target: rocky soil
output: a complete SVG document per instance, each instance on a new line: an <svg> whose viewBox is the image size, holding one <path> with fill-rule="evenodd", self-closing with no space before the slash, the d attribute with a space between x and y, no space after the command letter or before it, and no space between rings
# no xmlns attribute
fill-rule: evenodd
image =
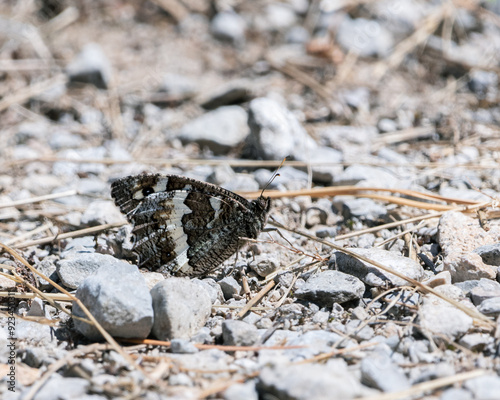
<svg viewBox="0 0 500 400"><path fill-rule="evenodd" d="M330 2L299 0L214 1L188 0L101 1L26 0L0 2L0 240L2 244L0 286L0 397L7 399L100 399L125 398L164 399L492 399L500 399L500 227L498 205L500 186L500 108L499 103L500 1L433 1L399 0ZM120 177L146 172L185 175L254 197L264 188L285 156L287 160L264 194L273 197L269 230L247 245L211 275L194 279L173 277L139 269L130 243L130 227L110 198L110 184Z"/></svg>

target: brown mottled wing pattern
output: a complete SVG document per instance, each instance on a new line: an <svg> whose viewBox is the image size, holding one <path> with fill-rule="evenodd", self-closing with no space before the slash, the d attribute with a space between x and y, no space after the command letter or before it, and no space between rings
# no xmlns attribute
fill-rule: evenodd
<svg viewBox="0 0 500 400"><path fill-rule="evenodd" d="M111 193L115 203L133 225L134 243L134 251L138 254L140 265L156 271L177 275L201 276L211 272L219 265L237 251L241 243L240 239L245 237L256 238L265 224L270 206L270 199L261 197L251 202L236 194L211 184L176 175L143 174L123 178L113 183Z"/></svg>

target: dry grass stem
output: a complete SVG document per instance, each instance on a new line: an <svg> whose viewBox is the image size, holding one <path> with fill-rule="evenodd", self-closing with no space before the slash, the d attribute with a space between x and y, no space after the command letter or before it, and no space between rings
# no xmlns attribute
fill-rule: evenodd
<svg viewBox="0 0 500 400"><path fill-rule="evenodd" d="M0 112L10 107L11 105L25 102L26 101L35 96L39 95L48 90L52 88L58 86L67 84L67 78L65 74L60 74L46 80L38 82L17 91L9 96L3 98L0 102Z"/></svg>
<svg viewBox="0 0 500 400"><path fill-rule="evenodd" d="M22 248L39 245L51 243L54 241L83 236L100 232L110 229L120 227L128 223L124 221L120 222L100 225L98 226L86 228L79 230L65 233L44 238L38 239L33 240L20 243L14 246L16 248Z"/></svg>
<svg viewBox="0 0 500 400"><path fill-rule="evenodd" d="M243 318L250 309L250 308L254 306L275 286L275 282L274 281L270 281L266 286L259 291L240 311L236 316L237 320Z"/></svg>
<svg viewBox="0 0 500 400"><path fill-rule="evenodd" d="M64 192L46 195L25 199L0 204L0 209L10 207L14 207L41 202L43 201L50 200L77 195L79 193L75 190L72 190Z"/></svg>

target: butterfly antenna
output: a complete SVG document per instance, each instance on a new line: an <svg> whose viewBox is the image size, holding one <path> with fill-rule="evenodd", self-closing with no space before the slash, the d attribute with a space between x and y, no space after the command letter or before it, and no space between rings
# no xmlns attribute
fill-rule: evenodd
<svg viewBox="0 0 500 400"><path fill-rule="evenodd" d="M283 165L286 160L289 156L286 156L282 161L276 170L271 177L262 190L260 197L262 197L265 190L266 190L276 177L280 176L280 174L278 172L279 170Z"/></svg>

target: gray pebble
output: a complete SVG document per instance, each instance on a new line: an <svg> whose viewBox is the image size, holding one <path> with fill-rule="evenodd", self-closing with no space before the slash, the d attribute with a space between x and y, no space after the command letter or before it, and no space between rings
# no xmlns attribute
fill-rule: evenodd
<svg viewBox="0 0 500 400"><path fill-rule="evenodd" d="M366 385L386 392L393 392L407 389L412 385L401 368L396 365L386 353L378 352L366 357L361 362L361 382Z"/></svg>
<svg viewBox="0 0 500 400"><path fill-rule="evenodd" d="M307 29L301 26L293 26L286 34L285 39L287 43L300 44L306 44L310 39L310 35Z"/></svg>
<svg viewBox="0 0 500 400"><path fill-rule="evenodd" d="M346 334L358 341L363 341L370 340L374 335L374 330L368 325L361 328L359 327L364 323L359 320L352 320L345 325L346 329Z"/></svg>
<svg viewBox="0 0 500 400"><path fill-rule="evenodd" d="M24 340L30 343L39 343L48 344L50 343L55 344L57 340L54 329L50 326L31 321L25 320L16 320L16 333L18 341Z"/></svg>
<svg viewBox="0 0 500 400"><path fill-rule="evenodd" d="M246 22L241 16L233 12L220 12L213 17L211 24L211 31L214 37L220 40L228 41L236 45L242 45L245 40Z"/></svg>
<svg viewBox="0 0 500 400"><path fill-rule="evenodd" d="M496 243L496 244L481 246L475 249L474 252L480 255L484 263L491 265L500 266L500 243Z"/></svg>
<svg viewBox="0 0 500 400"><path fill-rule="evenodd" d="M185 354L190 353L188 354L196 353L199 351L197 347L192 343L189 341L185 339L172 339L170 343L170 349L172 353L180 353Z"/></svg>
<svg viewBox="0 0 500 400"><path fill-rule="evenodd" d="M335 252L336 263L339 270L356 276L369 286L383 286L388 282L397 286L407 285L407 281L392 274L381 270L371 264L366 263L342 252ZM423 276L423 270L421 266L418 262L390 251L374 248L368 249L352 248L350 250L357 254L361 255L378 262L410 278L420 280Z"/></svg>
<svg viewBox="0 0 500 400"><path fill-rule="evenodd" d="M474 69L469 73L469 84L468 82L469 89L477 95L479 99L485 99L489 92L495 92L498 85L498 78L497 74L491 71L478 70Z"/></svg>
<svg viewBox="0 0 500 400"><path fill-rule="evenodd" d="M40 298L36 298L31 301L31 306L27 314L27 316L36 317L47 317L45 310L45 307L43 302Z"/></svg>
<svg viewBox="0 0 500 400"><path fill-rule="evenodd" d="M341 207L342 216L347 220L355 218L363 220L375 221L384 217L387 213L386 207L368 198L354 198L350 197L340 197L335 199L334 203L337 207Z"/></svg>
<svg viewBox="0 0 500 400"><path fill-rule="evenodd" d="M471 334L467 334L460 338L458 343L468 349L475 352L481 352L485 349L487 345L493 341L493 339L490 335L481 333L473 333Z"/></svg>
<svg viewBox="0 0 500 400"><path fill-rule="evenodd" d="M363 165L355 164L348 167L340 174L334 177L333 184L336 185L358 185L362 182L364 186L371 186L383 188L405 187L404 182L401 182L396 175L383 168Z"/></svg>
<svg viewBox="0 0 500 400"><path fill-rule="evenodd" d="M243 321L235 320L227 320L222 323L222 331L223 341L224 345L235 346L251 346L256 344L260 341L260 336L258 330L255 326Z"/></svg>
<svg viewBox="0 0 500 400"><path fill-rule="evenodd" d="M243 142L250 132L247 123L248 116L246 112L241 106L225 106L209 112L189 122L181 128L178 137L183 143L190 143L194 142L203 147L207 147L216 154L224 154Z"/></svg>
<svg viewBox="0 0 500 400"><path fill-rule="evenodd" d="M210 278L206 278L202 280L196 278L191 280L191 282L198 284L206 290L210 297L212 304L216 303L217 301L221 303L224 301L224 295L222 291L221 287L214 279Z"/></svg>
<svg viewBox="0 0 500 400"><path fill-rule="evenodd" d="M255 382L251 381L246 382L241 384L236 384L232 385L225 391L223 395L225 400L258 400L258 394L255 386Z"/></svg>
<svg viewBox="0 0 500 400"><path fill-rule="evenodd" d="M94 226L106 224L119 222L124 220L123 216L115 205L112 201L98 200L94 201L87 206L81 218L81 224L87 226Z"/></svg>
<svg viewBox="0 0 500 400"><path fill-rule="evenodd" d="M249 267L261 277L265 277L279 269L280 265L278 261L271 256L265 255L267 256L256 256L254 261L249 264Z"/></svg>
<svg viewBox="0 0 500 400"><path fill-rule="evenodd" d="M477 286L471 289L470 294L471 299L473 303L477 306L481 304L484 300L496 297L500 297L500 283L486 278L480 278Z"/></svg>
<svg viewBox="0 0 500 400"><path fill-rule="evenodd" d="M273 368L266 367L260 372L257 384L257 388L260 396L264 398L272 396L279 399L310 400L308 399L323 400L340 399L347 400L357 397L361 394L361 388L357 379L345 368L341 369L335 366L313 364L308 365L301 365L281 366Z"/></svg>
<svg viewBox="0 0 500 400"><path fill-rule="evenodd" d="M63 285L69 288L74 289L78 288L83 281L88 277L96 273L101 268L105 266L108 268L113 269L115 274L121 273L123 269L130 267L128 263L117 259L109 255L105 255L97 253L77 253L71 252L65 259L60 260L56 263L58 275Z"/></svg>
<svg viewBox="0 0 500 400"><path fill-rule="evenodd" d="M246 174L236 174L233 179L221 185L225 189L235 192L240 191L259 191L259 186L257 182L252 175Z"/></svg>
<svg viewBox="0 0 500 400"><path fill-rule="evenodd" d="M363 57L371 57L375 56L382 57L387 56L394 45L394 39L391 32L375 20L369 20L362 18L352 19L346 16L338 28L336 41L347 51L351 51L356 53Z"/></svg>
<svg viewBox="0 0 500 400"><path fill-rule="evenodd" d="M87 308L107 332L115 337L134 338L145 338L149 335L153 322L153 312L151 295L144 279L136 266L124 263L117 272L115 265L106 265L101 267L96 274L85 279L76 292L76 296ZM91 340L101 340L102 336L94 326L74 318L75 329ZM73 315L86 318L86 316L77 303L73 303Z"/></svg>
<svg viewBox="0 0 500 400"><path fill-rule="evenodd" d="M56 269L57 270L55 263L55 259L51 257L46 257L40 262L36 265L36 269L41 273L57 283L59 279ZM40 289L46 290L51 288L51 284L44 279L36 275L38 281L40 285Z"/></svg>
<svg viewBox="0 0 500 400"><path fill-rule="evenodd" d="M251 156L269 160L278 160L290 155L296 158L304 157L303 155L315 150L317 146L316 144L292 113L276 101L269 98L261 98L253 99L249 105L249 116L248 121L250 128L250 134L247 139L247 147L246 152Z"/></svg>
<svg viewBox="0 0 500 400"><path fill-rule="evenodd" d="M68 398L78 398L86 394L88 389L90 388L90 383L88 380L81 378L64 378L58 374L54 374L41 388L34 397L34 400L53 400L59 398L62 392Z"/></svg>
<svg viewBox="0 0 500 400"><path fill-rule="evenodd" d="M481 303L478 307L478 310L482 313L486 315L496 317L500 315L500 297L495 297L484 300Z"/></svg>
<svg viewBox="0 0 500 400"><path fill-rule="evenodd" d="M235 79L222 84L200 96L199 103L204 109L211 110L223 106L242 103L247 101L253 96L252 87L253 82L246 79Z"/></svg>
<svg viewBox="0 0 500 400"><path fill-rule="evenodd" d="M188 99L192 97L196 94L197 90L197 83L192 79L184 75L170 73L163 75L163 79L158 89L159 93L165 93L175 101L179 101Z"/></svg>
<svg viewBox="0 0 500 400"><path fill-rule="evenodd" d="M152 331L155 337L160 340L166 340L178 338L188 338L196 333L200 328L204 326L211 313L211 302L209 294L203 287L184 278L170 278L158 283L151 291L151 295L153 299L154 318L154 322Z"/></svg>
<svg viewBox="0 0 500 400"><path fill-rule="evenodd" d="M222 280L218 281L223 293L226 300L232 298L234 297L232 296L239 295L241 292L242 288L234 278L230 276L225 276Z"/></svg>
<svg viewBox="0 0 500 400"><path fill-rule="evenodd" d="M473 399L488 400L497 400L500 392L500 377L493 375L485 375L487 376L482 376L468 380L464 383L464 387L470 391L473 395Z"/></svg>
<svg viewBox="0 0 500 400"><path fill-rule="evenodd" d="M471 317L447 302L433 295L426 294L418 311L418 319L421 326L425 331L439 334L454 339L462 336L469 331L473 325L473 321ZM435 288L436 291L443 292L444 287L452 285L442 285ZM435 337L435 340L440 340L439 337ZM448 292L443 294L448 295Z"/></svg>
<svg viewBox="0 0 500 400"><path fill-rule="evenodd" d="M72 82L89 83L101 89L107 89L111 78L111 66L105 54L99 45L94 43L88 43L70 64L66 67L66 72Z"/></svg>
<svg viewBox="0 0 500 400"><path fill-rule="evenodd" d="M440 400L473 400L473 396L472 393L466 390L459 388L451 388L443 391L441 395Z"/></svg>
<svg viewBox="0 0 500 400"><path fill-rule="evenodd" d="M377 126L380 132L392 132L397 130L397 124L394 120L387 118L383 118L378 122Z"/></svg>
<svg viewBox="0 0 500 400"><path fill-rule="evenodd" d="M364 284L357 278L351 275L345 274L339 271L325 271L311 277L307 280L306 284L296 291L295 293L298 298L313 302L321 306L332 307L333 303L342 303L353 300L362 298L365 288Z"/></svg>

